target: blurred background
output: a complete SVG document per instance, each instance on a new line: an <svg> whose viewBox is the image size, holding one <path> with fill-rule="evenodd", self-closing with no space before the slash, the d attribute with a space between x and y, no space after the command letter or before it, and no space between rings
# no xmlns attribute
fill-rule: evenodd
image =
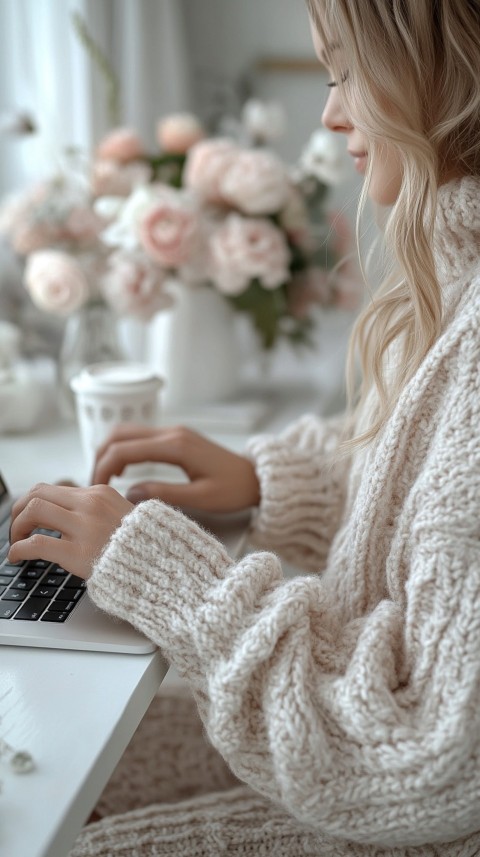
<svg viewBox="0 0 480 857"><path fill-rule="evenodd" d="M312 193L308 175L298 173L299 158L320 125L328 78L314 56L307 14L302 0L69 0L0 0L0 31L3 37L0 58L0 196L4 199L65 168L65 152L75 150L90 158L102 140L115 127L133 128L149 152L158 150L158 118L181 113L197 116L207 137L236 136L239 144L246 145L241 113L250 102L273 107L278 127L263 140L249 138L249 145L264 145L279 158L307 195ZM287 376L328 390L328 411L340 407L343 401L343 366L348 335L364 296L359 272L348 267L347 298L331 277L329 297L315 303L309 348L295 349L280 336L273 349L254 349L248 332L240 335L248 380L257 374L265 384ZM27 255L15 251L5 228L0 255L0 318L21 330L20 351L30 357L37 352L59 357L67 321L34 307L23 285ZM321 198L322 265L331 271L344 251L354 252L354 221L360 183L350 164L342 164L342 180L315 179L316 203ZM124 323L120 336L128 357L146 360L145 341L157 342L164 333L166 313L157 327ZM0 340L0 359L6 365L11 341L4 332L4 348ZM332 230L332 222L340 224L340 243ZM346 143L340 140L335 158L340 159ZM162 359L153 347L154 359Z"/></svg>
<svg viewBox="0 0 480 857"><path fill-rule="evenodd" d="M3 36L0 60L0 108L3 115L26 114L35 124L39 133L23 140L4 134L1 141L0 186L2 193L52 167L51 160L62 144L92 148L109 127L106 87L75 34L71 13L79 11L111 62L121 81L121 123L135 126L147 143L154 144L154 119L166 113L191 110L212 124L225 114L238 115L245 100L253 95L267 101L278 101L284 106L287 118L284 136L276 144L280 153L293 163L312 132L319 127L328 77L314 56L306 10L302 0L117 0L0 0L0 25ZM331 203L345 205L350 216L355 209L358 181L352 170L351 178Z"/></svg>

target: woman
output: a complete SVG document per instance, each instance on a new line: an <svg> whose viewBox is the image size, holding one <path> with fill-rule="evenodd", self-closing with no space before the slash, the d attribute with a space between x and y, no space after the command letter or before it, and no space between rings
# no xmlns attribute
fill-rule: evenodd
<svg viewBox="0 0 480 857"><path fill-rule="evenodd" d="M16 506L12 528L11 560L42 556L88 578L90 595L101 608L130 621L156 641L190 686L210 740L228 766L205 745L198 771L181 764L178 745L192 715L187 701L158 700L99 805L101 813L122 812L87 827L76 843L73 855L251 854L377 857L471 857L480 853L480 448L479 440L480 270L480 8L477 0L309 0L316 49L332 75L323 121L343 135L358 169L365 174L365 193L386 210L385 244L391 258L385 281L356 325L352 349L361 357L362 385L348 421L325 422L307 415L280 436L253 438L244 459L181 429L113 438L99 453L93 481L105 483L128 462L151 458L181 464L190 478L188 486L141 485L135 498L161 497L135 506L101 483L88 490L38 486ZM235 564L214 539L168 504L227 510L257 506L252 528L253 543L277 552L312 574L285 581L276 554L256 551ZM63 531L61 542L29 534L37 524ZM138 788L148 807L135 810ZM175 766L182 767L175 786L169 779Z"/></svg>

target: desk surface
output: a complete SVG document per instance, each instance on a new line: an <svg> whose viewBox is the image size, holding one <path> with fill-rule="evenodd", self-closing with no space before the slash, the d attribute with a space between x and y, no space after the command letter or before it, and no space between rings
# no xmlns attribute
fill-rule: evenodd
<svg viewBox="0 0 480 857"><path fill-rule="evenodd" d="M36 769L32 773L21 775L12 773L4 761L0 760L0 781L4 782L0 800L0 854L4 857L66 857L73 841L85 821L165 675L167 666L160 653L139 656L7 647L0 648L0 735L18 750L25 749L35 757ZM22 494L36 482L70 478L82 485L87 482L76 425L44 414L35 432L13 436L0 436L0 466L13 494ZM312 404L312 388L294 385L273 396L268 430L276 431ZM214 439L233 449L242 450L246 439L242 434L224 435L216 433ZM313 402L318 411L318 397L313 392ZM46 388L45 404L47 414L49 393Z"/></svg>
<svg viewBox="0 0 480 857"><path fill-rule="evenodd" d="M0 687L1 734L16 750L27 749L33 756L37 768L29 774L14 774L5 763L0 766L0 776L3 786L0 802L0 854L9 857L66 857L75 837L80 830L158 688L167 670L167 665L159 652L149 655L126 655L1 647Z"/></svg>

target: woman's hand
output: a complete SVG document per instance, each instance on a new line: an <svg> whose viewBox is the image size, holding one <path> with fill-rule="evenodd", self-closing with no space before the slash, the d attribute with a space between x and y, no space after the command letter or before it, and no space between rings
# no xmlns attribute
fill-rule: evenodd
<svg viewBox="0 0 480 857"><path fill-rule="evenodd" d="M190 481L184 484L155 481L143 482L132 487L126 495L134 503L147 499L158 498L171 505L211 512L229 512L238 511L257 505L260 500L259 484L252 462L216 444L199 434L186 428L152 428L127 424L119 426L98 450L92 480L94 484L107 484L112 476L120 476L127 466L148 461L176 465L183 469Z"/></svg>
<svg viewBox="0 0 480 857"><path fill-rule="evenodd" d="M10 536L11 546L8 557L12 563L32 559L42 559L56 563L68 571L85 579L89 577L95 560L99 557L111 536L120 524L123 517L133 508L132 504L111 487L102 485L89 488L69 487L39 484L13 506ZM61 539L33 532L37 527L59 531L62 535Z"/></svg>

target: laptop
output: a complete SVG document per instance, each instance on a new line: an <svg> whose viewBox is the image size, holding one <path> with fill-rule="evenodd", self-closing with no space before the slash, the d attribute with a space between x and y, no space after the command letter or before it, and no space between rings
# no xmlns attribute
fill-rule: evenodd
<svg viewBox="0 0 480 857"><path fill-rule="evenodd" d="M0 644L7 645L134 654L147 654L156 650L156 646L128 623L111 617L96 607L87 593L85 582L57 565L41 560L29 561L14 566L7 561L10 516L13 499L0 472ZM232 556L238 557L243 552L246 539L248 518L242 513L238 515L193 515L197 520L221 540ZM60 533L49 532L52 537L60 537Z"/></svg>
<svg viewBox="0 0 480 857"><path fill-rule="evenodd" d="M13 500L0 473L0 644L8 645L140 654L152 653L157 646L126 622L112 618L95 606L88 595L84 581L59 567L41 560L25 562L19 565L11 565L7 559L10 517ZM55 537L60 537L60 533L49 533Z"/></svg>

